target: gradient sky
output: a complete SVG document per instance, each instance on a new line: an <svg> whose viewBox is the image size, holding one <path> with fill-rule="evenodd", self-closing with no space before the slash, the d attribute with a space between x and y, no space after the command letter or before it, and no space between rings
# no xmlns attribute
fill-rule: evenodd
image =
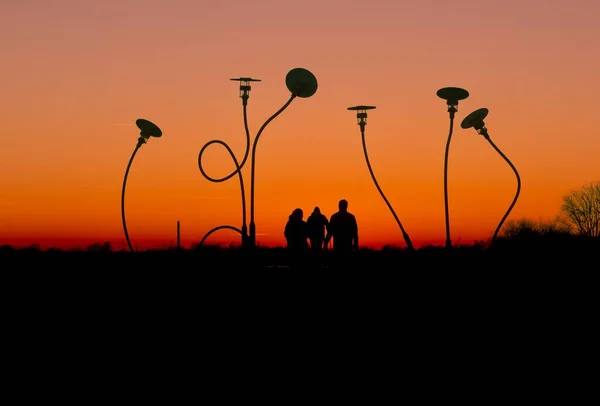
<svg viewBox="0 0 600 406"><path fill-rule="evenodd" d="M306 217L316 205L329 217L343 197L358 219L361 245L405 245L398 227L371 180L364 158L355 113L346 108L360 103L378 106L369 112L366 139L375 176L415 244L444 244L443 162L449 123L446 103L435 95L440 87L455 86L467 89L471 96L459 104L450 152L448 185L453 243L489 239L514 196L517 181L510 167L474 129L462 130L459 123L469 112L485 106L490 110L486 122L491 138L516 166L522 178L522 193L509 218L551 219L559 213L562 195L600 178L600 75L600 2L593 0L422 1L284 1L125 0L104 2L85 0L7 0L0 2L0 158L0 244L30 244L63 247L108 240L120 248L125 243L119 206L125 168L140 135L134 120L145 117L163 128L164 137L151 139L138 151L129 173L126 196L127 225L132 242L140 247L174 244L178 219L184 244L199 241L208 230L220 224L241 226L241 205L238 178L214 184L202 177L197 165L199 150L212 138L225 140L241 160L245 146L241 100L234 77L251 76L263 81L253 84L247 111L251 135L290 98L284 79L289 70L300 66L314 73L320 85L314 97L296 100L264 130L256 153L256 225L260 245L283 245L283 227L294 207L303 208ZM224 176L235 167L224 148L212 146L202 162L211 176ZM238 242L240 236L226 230L212 235L209 242ZM250 165L243 170L249 200Z"/></svg>

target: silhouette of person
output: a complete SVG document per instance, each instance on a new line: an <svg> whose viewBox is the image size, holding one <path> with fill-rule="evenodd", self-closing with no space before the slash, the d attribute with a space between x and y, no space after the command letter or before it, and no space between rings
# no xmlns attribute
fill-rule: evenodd
<svg viewBox="0 0 600 406"><path fill-rule="evenodd" d="M338 206L339 210L330 217L327 235L324 242L326 247L332 237L333 237L333 249L335 254L347 254L359 249L358 248L358 228L355 216L347 211L348 205L347 199L340 200Z"/></svg>
<svg viewBox="0 0 600 406"><path fill-rule="evenodd" d="M326 216L322 214L318 206L314 208L314 209L310 216L307 219L307 232L310 243L311 251L315 252L319 252L323 249L323 245L328 227L329 222Z"/></svg>
<svg viewBox="0 0 600 406"><path fill-rule="evenodd" d="M289 251L294 254L301 254L307 246L307 227L306 223L303 219L303 210L297 207L290 215L288 220L285 226L284 233Z"/></svg>

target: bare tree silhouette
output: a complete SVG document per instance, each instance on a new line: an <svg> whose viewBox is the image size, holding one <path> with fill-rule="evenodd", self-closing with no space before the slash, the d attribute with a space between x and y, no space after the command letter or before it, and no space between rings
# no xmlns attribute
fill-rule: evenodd
<svg viewBox="0 0 600 406"><path fill-rule="evenodd" d="M591 237L600 237L600 180L599 182L591 183L571 192L563 197L563 204L560 209L579 235Z"/></svg>

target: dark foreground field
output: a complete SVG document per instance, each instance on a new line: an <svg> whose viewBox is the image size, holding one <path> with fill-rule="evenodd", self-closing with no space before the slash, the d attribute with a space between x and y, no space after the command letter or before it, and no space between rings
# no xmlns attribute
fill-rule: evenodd
<svg viewBox="0 0 600 406"><path fill-rule="evenodd" d="M132 253L92 251L69 252L0 248L0 260L5 315L13 315L17 323L5 325L5 335L27 332L27 340L46 340L55 334L70 343L89 336L100 340L91 350L102 348L110 342L121 350L154 343L147 353L150 357L158 350L178 351L181 342L206 354L218 355L226 353L265 354L265 348L286 348L281 354L307 347L320 348L319 353L342 349L340 356L350 362L358 350L369 353L384 351L378 357L385 359L392 354L421 358L426 353L444 351L461 359L467 354L485 358L493 354L536 354L547 363L556 363L557 350L574 352L589 335L596 317L599 263L599 240L506 241L489 248L476 246L445 249L438 247L424 248L411 253L403 250L360 251L345 263L336 262L332 255L315 258L307 257L301 266L293 267L284 249L258 249L251 253L236 249L167 250ZM135 342L124 344L126 334L136 337Z"/></svg>
<svg viewBox="0 0 600 406"><path fill-rule="evenodd" d="M380 289L394 289L401 285L426 284L432 288L438 285L454 290L485 284L490 289L514 289L521 285L584 281L594 277L600 268L600 241L596 239L571 239L552 239L499 241L489 248L478 245L451 248L427 247L411 252L403 249L361 250L349 257L338 258L331 252L292 259L284 248L260 248L245 251L239 248L204 247L192 250L170 250L135 252L100 250L72 251L0 248L0 263L4 276L65 287L84 285L91 289L112 289L120 285L146 285L161 289L168 286L199 289L217 284L241 285L263 289L289 282L288 289L324 286L329 283L353 285L358 289L374 286Z"/></svg>

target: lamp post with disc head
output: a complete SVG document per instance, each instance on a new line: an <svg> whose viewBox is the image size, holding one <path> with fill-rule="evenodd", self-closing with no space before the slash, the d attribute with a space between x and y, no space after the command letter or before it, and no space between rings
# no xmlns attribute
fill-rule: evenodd
<svg viewBox="0 0 600 406"><path fill-rule="evenodd" d="M447 102L450 124L449 132L446 143L444 161L444 194L445 216L445 226L446 234L445 247L449 249L452 245L450 234L449 208L448 201L448 185L447 181L448 173L448 161L450 144L453 132L453 126L455 114L458 110L457 108L459 101L468 98L469 92L464 89L456 87L446 87L438 90L436 95Z"/></svg>
<svg viewBox="0 0 600 406"><path fill-rule="evenodd" d="M126 223L125 212L125 193L128 174L134 158L139 148L147 142L150 137L161 137L162 133L161 129L153 123L145 119L141 118L135 121L137 126L140 130L140 135L136 146L131 156L126 169L122 188L121 203L121 210L122 222L125 236L130 252L133 252L133 248L129 236Z"/></svg>
<svg viewBox="0 0 600 406"><path fill-rule="evenodd" d="M363 150L368 169L372 179L376 187L387 206L391 212L403 236L403 238L409 250L414 251L414 247L408 234L399 219L396 213L383 192L377 181L371 166L367 150L365 136L365 128L367 124L367 110L372 110L376 108L375 106L360 105L349 107L348 110L357 111L357 123L360 128Z"/></svg>
<svg viewBox="0 0 600 406"><path fill-rule="evenodd" d="M474 128L478 134L482 135L507 163L511 168L516 176L517 184L516 193L508 209L495 229L492 239L492 244L496 239L498 234L503 224L515 205L519 196L521 188L521 183L520 176L516 168L508 158L495 144L491 139L488 133L484 120L487 116L489 111L487 108L481 108L474 111L465 117L461 123L462 129Z"/></svg>
<svg viewBox="0 0 600 406"><path fill-rule="evenodd" d="M207 232L200 241L201 246L211 234L222 229L227 229L237 232L241 235L242 247L254 248L256 244L255 195L256 153L259 139L268 124L278 116L297 98L308 98L314 95L318 86L315 76L309 71L303 68L294 68L287 73L285 80L286 86L291 93L289 98L284 105L265 121L258 131L250 148L250 134L247 119L247 103L251 89L250 82L255 82L260 80L247 77L232 79L240 82L240 96L242 100L245 132L246 136L246 146L243 159L240 163L231 149L223 140L212 140L206 143L200 151L198 158L198 164L200 171L205 178L212 182L223 182L238 174L240 183L242 206L242 224L241 228L228 225L222 225L215 227ZM202 154L212 144L219 144L226 148L235 163L235 170L223 178L213 178L206 173L202 165ZM251 158L250 201L250 219L248 226L247 222L245 192L242 171L249 154Z"/></svg>

